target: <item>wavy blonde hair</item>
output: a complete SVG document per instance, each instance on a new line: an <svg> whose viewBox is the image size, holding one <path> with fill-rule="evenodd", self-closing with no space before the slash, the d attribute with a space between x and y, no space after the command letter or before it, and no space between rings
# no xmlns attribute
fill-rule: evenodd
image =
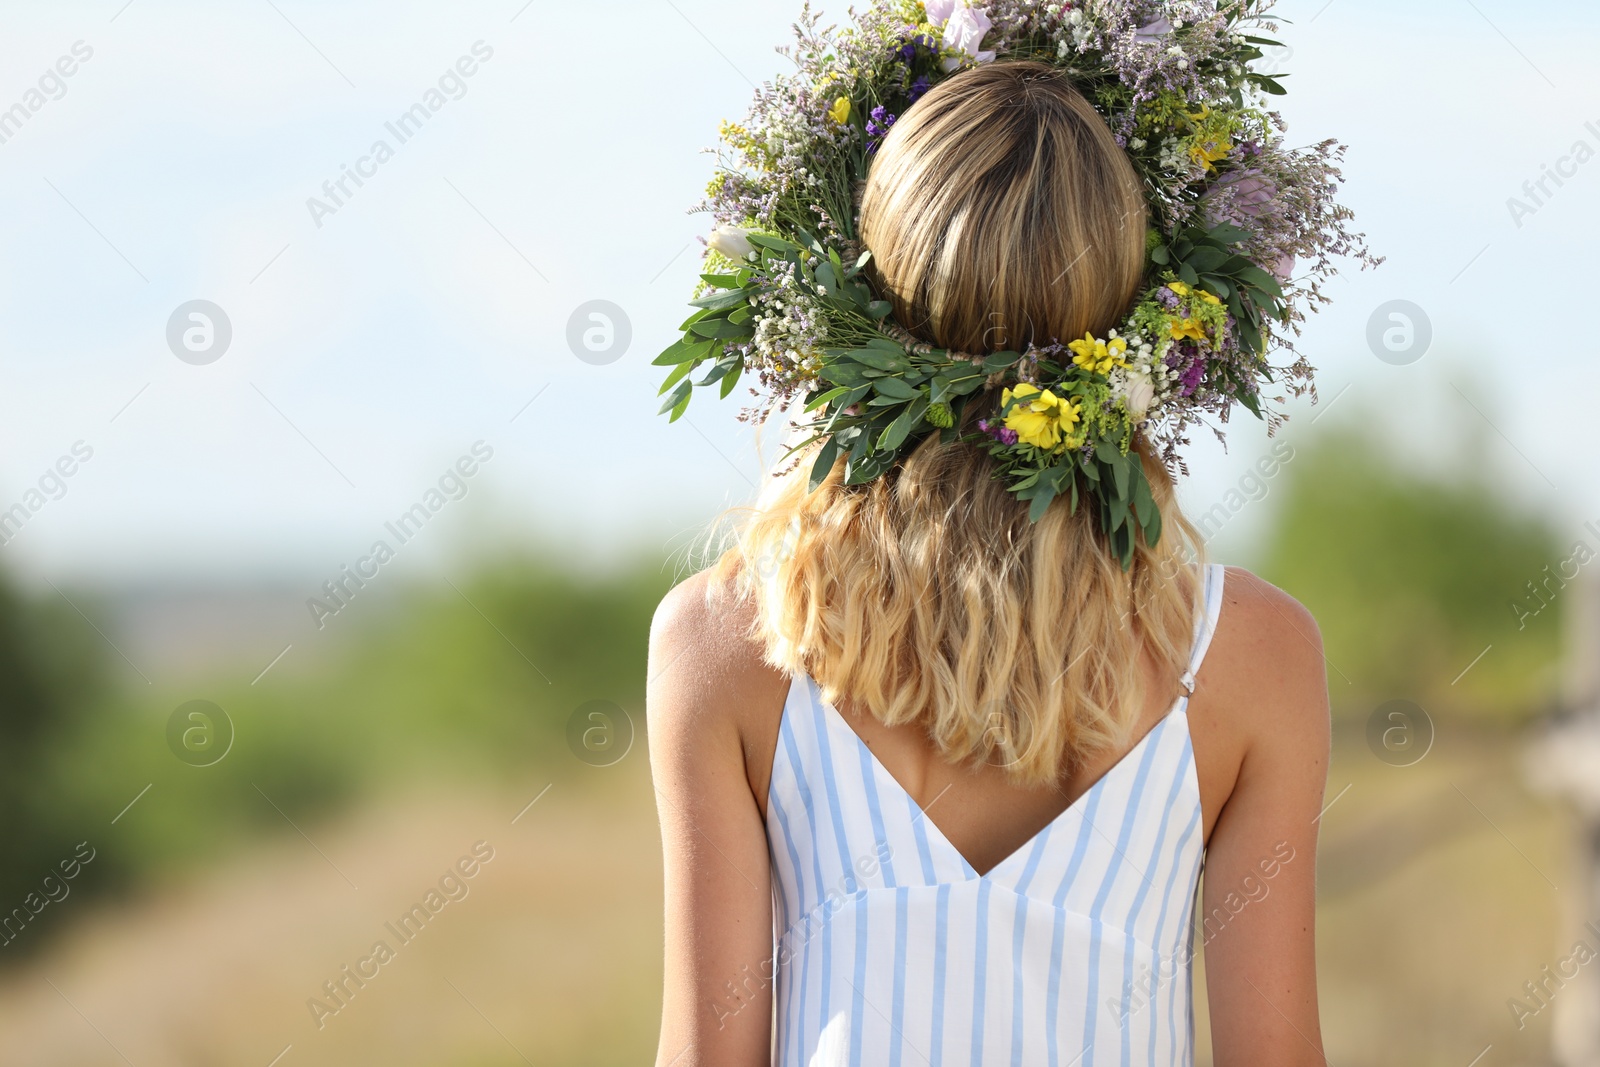
<svg viewBox="0 0 1600 1067"><path fill-rule="evenodd" d="M1054 783L1093 752L1128 744L1144 698L1147 662L1176 682L1185 668L1195 616L1199 538L1177 510L1168 471L1138 445L1165 530L1158 547L1137 543L1129 571L1112 555L1094 506L1057 499L1037 523L998 479L984 447L933 435L883 476L865 485L845 486L840 463L819 488L809 491L807 461L774 476L717 564L718 576L755 601L755 632L771 665L815 678L829 702L855 701L888 726L920 724L945 759L998 762L1021 784ZM1103 332L1124 314L1139 284L1144 258L1144 200L1132 168L1094 109L1054 69L1034 63L996 63L963 73L938 85L901 118L880 148L862 195L861 233L874 256L876 284L914 335L940 346L976 352ZM976 396L968 413L993 409L995 397Z"/></svg>

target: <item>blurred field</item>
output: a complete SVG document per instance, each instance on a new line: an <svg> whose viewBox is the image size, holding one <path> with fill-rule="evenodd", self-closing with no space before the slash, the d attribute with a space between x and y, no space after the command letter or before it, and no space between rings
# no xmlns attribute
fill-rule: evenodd
<svg viewBox="0 0 1600 1067"><path fill-rule="evenodd" d="M121 903L87 904L68 935L0 981L0 1023L6 1064L69 1067L122 1064L266 1064L288 1045L282 1064L509 1065L529 1062L586 1065L638 1064L653 1055L660 977L659 855L645 763L637 751L613 768L589 768L558 782L514 826L510 820L546 784L530 779L518 790L455 789L393 798L306 830L316 847L286 828L215 870L152 887ZM1565 884L1563 821L1517 786L1514 738L1482 732L1445 738L1414 768L1391 768L1373 760L1360 737L1340 738L1332 793L1352 784L1325 817L1319 930L1324 1024L1331 1063L1460 1067L1492 1043L1495 1064L1543 1064L1549 1016L1517 1034L1503 1003L1556 954L1560 898L1531 864ZM457 858L480 838L493 844L496 856L434 921L319 1031L304 1002L349 964ZM1203 994L1198 1003L1199 1063L1209 1063ZM1452 782L1473 798L1510 842L1456 793ZM1420 819L1428 839L1411 840Z"/></svg>
<svg viewBox="0 0 1600 1067"><path fill-rule="evenodd" d="M0 951L0 1066L392 1064L396 1065L639 1064L652 1057L660 993L660 857L642 732L615 766L588 766L569 742L569 721L588 701L608 701L641 731L647 620L676 570L653 559L611 573L565 574L555 552L486 561L452 584L377 590L260 678L267 596L225 591L134 604L107 590L0 599L0 893L17 905L83 840L96 858ZM1319 944L1324 1032L1331 1063L1452 1067L1549 1064L1550 1012L1518 1031L1505 1002L1569 947L1579 928L1571 828L1559 808L1526 792L1520 755L1529 724L1557 702L1561 629L1554 611L1518 631L1505 604L1555 553L1545 520L1513 511L1480 484L1395 474L1335 430L1291 465L1260 569L1306 602L1323 622L1337 735L1319 861ZM1429 755L1412 767L1389 767L1367 747L1366 720L1379 702L1415 699L1438 727ZM175 706L198 697L216 702L237 728L232 749L213 767L186 766L170 749L165 728ZM408 944L385 931L482 840L495 854ZM359 986L343 975L382 938L395 953ZM1198 1006L1201 1063L1209 1063L1203 995ZM318 1021L307 1001L316 996L340 1010ZM323 983L343 980L347 1004L332 1001Z"/></svg>

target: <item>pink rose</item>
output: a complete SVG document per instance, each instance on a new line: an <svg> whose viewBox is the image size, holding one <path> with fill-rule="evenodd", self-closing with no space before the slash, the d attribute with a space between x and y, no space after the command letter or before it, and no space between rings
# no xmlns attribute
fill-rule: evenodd
<svg viewBox="0 0 1600 1067"><path fill-rule="evenodd" d="M1248 168L1225 172L1201 198L1203 217L1208 228L1225 222L1249 230L1253 221L1270 211L1276 203L1278 188L1259 169ZM1287 282L1292 275L1295 262L1294 255L1285 252L1276 256L1270 264L1262 264L1281 282Z"/></svg>

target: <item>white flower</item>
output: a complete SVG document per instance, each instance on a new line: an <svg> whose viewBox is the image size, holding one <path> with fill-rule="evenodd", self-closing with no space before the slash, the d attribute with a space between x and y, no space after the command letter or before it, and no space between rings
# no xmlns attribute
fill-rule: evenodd
<svg viewBox="0 0 1600 1067"><path fill-rule="evenodd" d="M982 41L993 25L983 6L975 6L964 0L929 0L925 5L931 25L943 26L943 44L948 48L982 63L993 62L996 52L980 50ZM946 71L952 71L964 64L960 54L945 59L942 65Z"/></svg>
<svg viewBox="0 0 1600 1067"><path fill-rule="evenodd" d="M744 259L754 251L754 247L748 239L749 231L743 228L724 224L716 227L705 242L709 248L735 260Z"/></svg>
<svg viewBox="0 0 1600 1067"><path fill-rule="evenodd" d="M1155 387L1148 373L1138 369L1129 369L1120 376L1120 381L1114 384L1114 391L1122 400L1129 414L1135 422L1142 422L1155 398Z"/></svg>

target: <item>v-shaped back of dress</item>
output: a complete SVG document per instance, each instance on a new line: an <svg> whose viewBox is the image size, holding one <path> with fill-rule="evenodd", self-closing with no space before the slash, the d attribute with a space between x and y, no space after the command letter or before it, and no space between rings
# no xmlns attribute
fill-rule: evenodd
<svg viewBox="0 0 1600 1067"><path fill-rule="evenodd" d="M806 676L794 678L784 707L768 797L767 826L773 876L777 1037L775 1063L783 1065L1047 1064L1053 1066L1192 1064L1190 957L1194 895L1203 849L1200 800L1187 719L1187 696L1095 784L1027 843L980 876L928 818ZM1224 569L1205 568L1203 604L1185 683L1190 688L1220 613Z"/></svg>

